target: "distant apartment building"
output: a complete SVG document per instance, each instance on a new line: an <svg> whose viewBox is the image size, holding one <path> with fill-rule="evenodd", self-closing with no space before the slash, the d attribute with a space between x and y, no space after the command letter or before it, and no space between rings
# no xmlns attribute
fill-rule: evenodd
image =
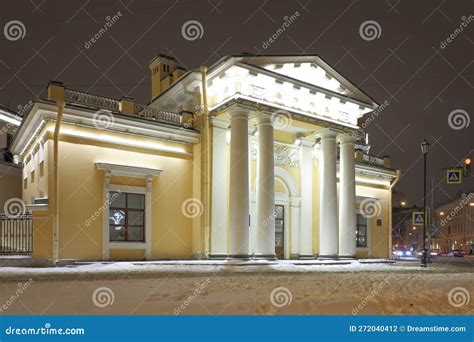
<svg viewBox="0 0 474 342"><path fill-rule="evenodd" d="M462 195L451 201L442 205L435 209L435 219L434 217L435 228L438 232L437 237L432 240L432 245L446 253L452 250L461 250L468 254L474 254L474 192L463 193Z"/></svg>

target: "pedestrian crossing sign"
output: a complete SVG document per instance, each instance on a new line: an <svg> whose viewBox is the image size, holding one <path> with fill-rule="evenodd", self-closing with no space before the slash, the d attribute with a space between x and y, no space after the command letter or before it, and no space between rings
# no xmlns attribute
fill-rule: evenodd
<svg viewBox="0 0 474 342"><path fill-rule="evenodd" d="M452 170L447 170L446 179L447 184L462 184L462 170L456 169L450 169Z"/></svg>
<svg viewBox="0 0 474 342"><path fill-rule="evenodd" d="M412 213L412 222L414 226L422 226L424 222L424 218L425 216L424 212L417 211Z"/></svg>

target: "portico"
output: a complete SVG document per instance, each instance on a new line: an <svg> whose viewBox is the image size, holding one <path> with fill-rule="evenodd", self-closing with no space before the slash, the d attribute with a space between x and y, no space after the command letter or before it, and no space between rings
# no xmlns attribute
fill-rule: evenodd
<svg viewBox="0 0 474 342"><path fill-rule="evenodd" d="M355 160L356 144L364 143L364 135L358 128L358 119L378 106L374 101L318 57L310 56L301 57L285 56L265 58L257 56L231 58L217 63L218 67L210 67L206 80L208 87L206 100L211 119L212 149L212 195L210 201L211 215L208 258L276 259L276 233L283 242L283 258L315 259L353 259L365 248L361 239L368 241L369 237L358 237L366 228L362 225L359 230L357 215L361 213L357 198L365 198L362 183L356 179L357 170ZM279 179L276 170L285 169L286 180ZM278 215L279 232L275 232L275 219ZM296 193L289 194L292 186Z"/></svg>
<svg viewBox="0 0 474 342"><path fill-rule="evenodd" d="M212 226L210 257L238 259L275 259L275 162L275 153L274 126L271 114L240 108L228 112L228 129L218 128L213 129L215 140L223 143L225 134L228 138L228 149L220 147L213 157L219 167L213 167L215 175L229 174L228 210L229 226L225 225L226 200L220 194L218 202L213 202L213 216L220 225ZM291 230L287 235L292 247L291 256L303 259L311 259L317 257L321 259L356 258L356 210L354 149L355 135L326 128L291 146L298 151L299 159L300 185L298 203L298 209L291 212L291 224L287 222L287 227ZM316 256L313 249L313 220L314 216L319 216L319 252ZM340 182L339 195L337 188L337 153L340 149ZM252 140L256 146L255 171L252 177ZM313 190L313 171L317 176L320 190L318 195ZM320 212L313 212L313 196L319 196ZM251 200L252 183L256 200ZM227 235L227 240L218 237ZM221 162L229 159L229 163Z"/></svg>

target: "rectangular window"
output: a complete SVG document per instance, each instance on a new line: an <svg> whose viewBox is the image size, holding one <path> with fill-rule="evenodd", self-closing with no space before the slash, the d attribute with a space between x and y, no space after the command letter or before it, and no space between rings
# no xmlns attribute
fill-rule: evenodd
<svg viewBox="0 0 474 342"><path fill-rule="evenodd" d="M356 246L359 247L367 247L367 218L360 214L357 214L357 220L356 241Z"/></svg>
<svg viewBox="0 0 474 342"><path fill-rule="evenodd" d="M145 242L145 226L145 195L143 194L116 192L110 192L109 223L109 237L110 241L131 242Z"/></svg>

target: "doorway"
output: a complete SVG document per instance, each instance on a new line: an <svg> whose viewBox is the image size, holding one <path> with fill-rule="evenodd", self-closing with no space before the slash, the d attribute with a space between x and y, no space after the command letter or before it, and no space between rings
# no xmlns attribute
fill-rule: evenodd
<svg viewBox="0 0 474 342"><path fill-rule="evenodd" d="M275 205L275 252L277 259L284 260L284 228L285 224L284 205Z"/></svg>

